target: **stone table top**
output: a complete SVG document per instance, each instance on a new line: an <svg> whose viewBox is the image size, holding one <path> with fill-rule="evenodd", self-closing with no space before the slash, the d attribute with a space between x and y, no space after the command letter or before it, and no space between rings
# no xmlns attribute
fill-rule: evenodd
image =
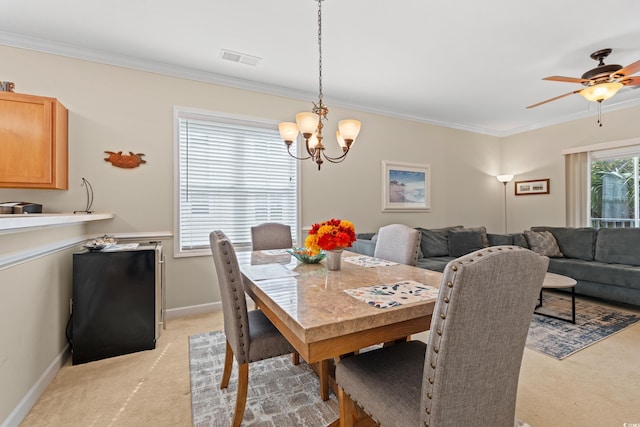
<svg viewBox="0 0 640 427"><path fill-rule="evenodd" d="M249 280L243 270L245 288L250 296L257 298L279 317L302 342L310 343L424 316L432 314L435 303L435 298L420 302L382 309L373 307L343 292L346 289L377 285L390 284L400 281L411 280L427 285L439 288L442 273L401 264L381 267L362 267L343 260L340 271L327 271L325 261L315 264L303 264L288 254L273 254L267 251L255 251L237 253L241 269L249 270L245 266L278 263L298 275L264 280ZM343 257L361 256L344 250Z"/></svg>

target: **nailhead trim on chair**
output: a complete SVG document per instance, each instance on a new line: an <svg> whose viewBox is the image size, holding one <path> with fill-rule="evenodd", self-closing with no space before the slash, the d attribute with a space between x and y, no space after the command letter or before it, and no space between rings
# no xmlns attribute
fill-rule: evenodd
<svg viewBox="0 0 640 427"><path fill-rule="evenodd" d="M431 351L437 355L439 352L440 344L443 338L444 323L446 320L448 309L453 298L453 290L457 275L458 265L452 265L451 270L454 274L450 281L448 281L446 288L441 288L441 295L439 296L445 304L443 310L437 318L435 318L436 323L431 325L436 328L437 341ZM430 402L433 399L433 386L435 381L437 362L438 356L432 356L435 361L431 361L430 366L432 371L429 375L426 393ZM488 249L485 251L476 253L468 258L462 258L457 263L461 265L474 262L477 258L481 257L486 253L492 253L495 249ZM426 415L425 427L429 427L431 411L430 403L428 402L425 409ZM517 250L524 249L515 246L506 247L509 250ZM497 250L500 251L506 249L498 246Z"/></svg>
<svg viewBox="0 0 640 427"><path fill-rule="evenodd" d="M223 248L222 252L225 257L225 262L229 267L226 272L229 276L230 282L234 283L235 279L233 276L233 268L231 268L231 259L229 256L229 252L227 248L228 242L226 241L222 241ZM234 300L238 301L239 299L237 286L232 286L232 291L234 295ZM245 325L240 323L240 337L244 337L245 333L249 333L245 329ZM249 351L244 348L244 343L240 341L239 346L242 349L241 352L244 357L246 351ZM217 236L223 240L224 236L221 232L216 232ZM240 307L236 305L236 310L239 311ZM241 315L239 313L237 319L241 319ZM244 292L244 289L241 290Z"/></svg>

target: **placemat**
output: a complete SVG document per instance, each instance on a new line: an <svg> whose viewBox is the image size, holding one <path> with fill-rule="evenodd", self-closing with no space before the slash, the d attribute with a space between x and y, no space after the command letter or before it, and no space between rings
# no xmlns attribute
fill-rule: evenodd
<svg viewBox="0 0 640 427"><path fill-rule="evenodd" d="M381 259L368 256L354 256L350 257L341 258L345 261L359 266L370 268L368 267L381 267L397 265L398 263Z"/></svg>
<svg viewBox="0 0 640 427"><path fill-rule="evenodd" d="M377 308L387 308L436 298L440 289L411 280L407 280L390 284L369 286L344 290L344 292Z"/></svg>

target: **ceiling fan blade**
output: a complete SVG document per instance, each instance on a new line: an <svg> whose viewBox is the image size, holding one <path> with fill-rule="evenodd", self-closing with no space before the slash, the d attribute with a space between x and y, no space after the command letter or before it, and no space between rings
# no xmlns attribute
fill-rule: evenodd
<svg viewBox="0 0 640 427"><path fill-rule="evenodd" d="M582 90L577 90L570 92L541 102L525 107L528 109L533 108L564 97L575 94L580 92Z"/></svg>
<svg viewBox="0 0 640 427"><path fill-rule="evenodd" d="M580 78L569 77L559 76L549 76L551 77L546 77L542 79L545 80L564 82L581 83L589 82L589 80L587 80Z"/></svg>
<svg viewBox="0 0 640 427"><path fill-rule="evenodd" d="M636 72L640 71L640 60L637 61L619 70L614 73L613 74L617 76L621 75L624 76L635 74Z"/></svg>
<svg viewBox="0 0 640 427"><path fill-rule="evenodd" d="M627 86L631 86L640 85L640 76L636 76L634 77L628 78L623 80L622 83L623 85Z"/></svg>

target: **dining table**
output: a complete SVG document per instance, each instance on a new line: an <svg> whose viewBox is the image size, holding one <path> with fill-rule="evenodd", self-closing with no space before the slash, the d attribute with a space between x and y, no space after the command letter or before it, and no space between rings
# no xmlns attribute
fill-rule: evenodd
<svg viewBox="0 0 640 427"><path fill-rule="evenodd" d="M334 363L342 357L375 345L392 343L429 329L442 273L343 251L340 269L335 271L327 269L326 261L310 264L301 262L284 250L237 252L238 259L246 292L256 305L288 340L304 360L317 372L320 382L320 396L328 401L330 390L336 391Z"/></svg>

